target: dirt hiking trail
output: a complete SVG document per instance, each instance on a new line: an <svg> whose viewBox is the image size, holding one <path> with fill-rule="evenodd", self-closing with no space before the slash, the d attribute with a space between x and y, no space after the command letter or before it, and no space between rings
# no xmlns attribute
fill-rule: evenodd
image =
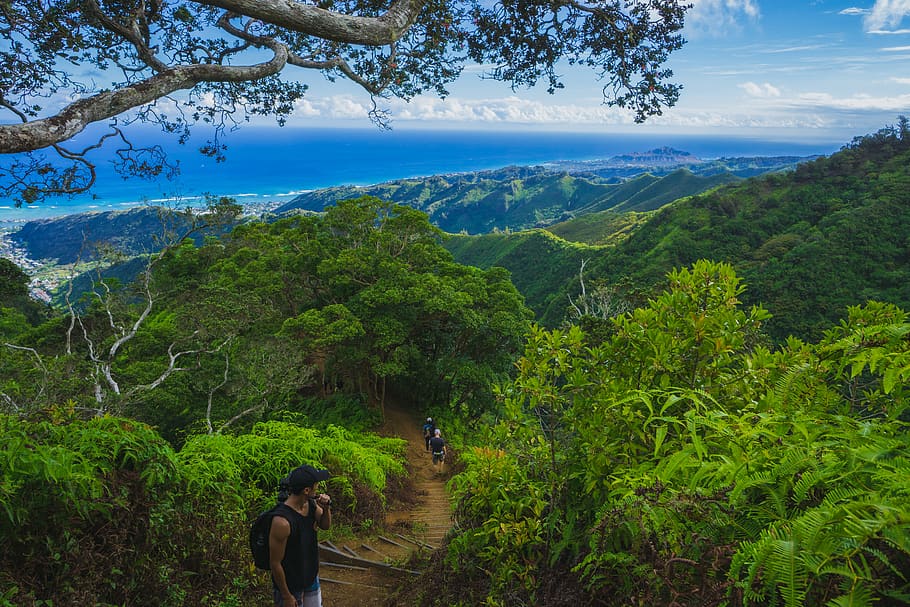
<svg viewBox="0 0 910 607"><path fill-rule="evenodd" d="M448 478L447 462L441 471L434 469L430 453L426 449L421 428L425 419L392 404L386 404L384 425L378 432L385 436L397 436L407 440L407 465L413 489L413 504L406 504L386 515L386 531L369 538L356 538L322 546L320 572L324 607L384 606L392 591L417 572L407 569L406 561L413 551L438 549L452 525L451 511L445 485Z"/></svg>

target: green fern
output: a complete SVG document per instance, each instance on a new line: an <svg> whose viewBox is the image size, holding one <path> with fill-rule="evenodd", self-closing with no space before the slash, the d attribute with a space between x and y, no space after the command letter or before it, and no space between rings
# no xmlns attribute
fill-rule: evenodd
<svg viewBox="0 0 910 607"><path fill-rule="evenodd" d="M848 592L838 597L827 602L825 607L871 607L873 604L873 594L871 590L863 584L857 584L849 589Z"/></svg>

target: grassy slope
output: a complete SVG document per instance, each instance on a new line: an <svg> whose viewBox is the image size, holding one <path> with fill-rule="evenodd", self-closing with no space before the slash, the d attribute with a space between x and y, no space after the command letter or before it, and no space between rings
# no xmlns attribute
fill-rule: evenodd
<svg viewBox="0 0 910 607"><path fill-rule="evenodd" d="M510 270L513 282L537 317L562 316L568 303L564 290L552 287L575 281L582 259L590 259L602 254L604 248L568 242L544 230L536 229L513 234L489 234L478 236L455 235L444 244L460 263L485 268L497 266Z"/></svg>
<svg viewBox="0 0 910 607"><path fill-rule="evenodd" d="M653 214L632 212L620 213L612 211L602 211L582 215L576 218L549 226L545 229L566 241L594 245L615 245L625 239Z"/></svg>

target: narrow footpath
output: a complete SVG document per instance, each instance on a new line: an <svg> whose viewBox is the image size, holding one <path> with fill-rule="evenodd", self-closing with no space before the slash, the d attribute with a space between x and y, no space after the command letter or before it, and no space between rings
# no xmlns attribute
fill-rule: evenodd
<svg viewBox="0 0 910 607"><path fill-rule="evenodd" d="M340 607L383 606L392 591L406 579L416 575L405 564L413 551L438 549L452 525L451 511L445 485L447 476L433 468L431 454L427 452L421 430L423 419L392 404L387 404L384 425L380 433L387 436L397 436L407 440L407 464L415 496L414 504L389 512L386 518L387 531L376 537L352 539L339 544L322 545L320 577L323 581L323 607Z"/></svg>

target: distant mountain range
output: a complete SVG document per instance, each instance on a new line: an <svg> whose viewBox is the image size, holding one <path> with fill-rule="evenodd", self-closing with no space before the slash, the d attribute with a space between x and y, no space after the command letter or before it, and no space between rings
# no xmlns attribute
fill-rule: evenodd
<svg viewBox="0 0 910 607"><path fill-rule="evenodd" d="M423 209L438 226L455 235L444 243L458 262L482 268L497 266L510 270L512 280L544 326L556 326L565 319L570 298L578 294L580 268L585 264L585 284L621 286L632 299L663 280L666 272L704 258L731 263L747 285L742 303L765 305L775 316L765 326L774 341L792 335L813 340L845 314L846 308L874 298L910 309L910 267L906 226L910 222L907 185L910 162L910 139L889 133L862 138L830 157L735 158L704 161L669 148L593 162L523 167L395 181L364 188L334 188L308 193L265 219L320 210L340 199L370 195ZM130 255L155 250L154 234L160 234L165 224L156 209L138 209L128 212L95 213L31 222L10 236L35 259L84 260L87 242L114 244Z"/></svg>
<svg viewBox="0 0 910 607"><path fill-rule="evenodd" d="M299 196L277 209L279 213L297 210L320 211L340 200L367 195L417 208L427 213L432 222L447 232L475 234L543 227L589 213L608 211L621 212L654 210L673 200L697 194L762 173L789 170L813 157L780 156L702 160L688 153L670 148L660 148L644 153L622 155L603 160L554 162L532 167L508 167L496 170L396 180L370 186L345 186L316 190Z"/></svg>

